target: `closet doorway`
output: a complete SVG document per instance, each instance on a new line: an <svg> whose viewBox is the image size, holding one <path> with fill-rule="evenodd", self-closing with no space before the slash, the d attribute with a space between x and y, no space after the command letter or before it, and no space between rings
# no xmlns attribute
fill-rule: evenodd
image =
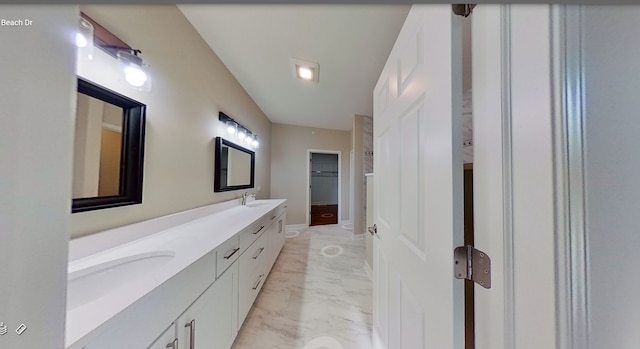
<svg viewBox="0 0 640 349"><path fill-rule="evenodd" d="M308 155L308 200L307 200L309 211L308 222L308 226L332 224L338 224L340 220L341 194L340 171L341 155L338 151L308 150Z"/></svg>

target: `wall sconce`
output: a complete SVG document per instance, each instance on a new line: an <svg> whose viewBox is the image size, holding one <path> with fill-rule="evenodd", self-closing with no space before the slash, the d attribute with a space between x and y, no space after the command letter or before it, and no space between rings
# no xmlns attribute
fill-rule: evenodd
<svg viewBox="0 0 640 349"><path fill-rule="evenodd" d="M87 55L92 58L93 50L93 46L96 46L117 60L120 67L120 72L122 79L132 88L143 91L150 91L151 87L151 77L149 65L145 63L139 55L143 52L138 49L134 49L112 33L85 14L81 12L79 30L76 36L76 44L78 48L84 50L87 46L87 50L91 50Z"/></svg>
<svg viewBox="0 0 640 349"><path fill-rule="evenodd" d="M259 144L258 139L256 134L254 134L246 128L238 123L232 118L222 112L219 112L219 120L225 123L227 132L230 136L236 135L239 144L248 147L258 148Z"/></svg>

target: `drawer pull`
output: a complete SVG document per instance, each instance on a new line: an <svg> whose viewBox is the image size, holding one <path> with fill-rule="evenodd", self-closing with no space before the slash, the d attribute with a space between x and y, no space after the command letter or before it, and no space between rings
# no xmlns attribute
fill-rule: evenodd
<svg viewBox="0 0 640 349"><path fill-rule="evenodd" d="M259 229L253 233L254 235L259 233L262 229L264 229L265 226L264 225L259 228L261 229Z"/></svg>
<svg viewBox="0 0 640 349"><path fill-rule="evenodd" d="M255 259L257 259L264 249L264 247L261 247L261 248L257 250L257 251L253 256L252 258Z"/></svg>
<svg viewBox="0 0 640 349"><path fill-rule="evenodd" d="M177 349L178 349L178 340L177 337L174 341L166 345L166 348Z"/></svg>
<svg viewBox="0 0 640 349"><path fill-rule="evenodd" d="M240 248L239 247L228 251L226 255L225 254L224 259L228 259L232 256L239 251Z"/></svg>
<svg viewBox="0 0 640 349"><path fill-rule="evenodd" d="M261 274L258 279L256 283L252 289L255 290L259 287L260 283L261 283L264 276L264 274Z"/></svg>
<svg viewBox="0 0 640 349"><path fill-rule="evenodd" d="M275 219L277 217L275 215L271 217L271 220Z"/></svg>
<svg viewBox="0 0 640 349"><path fill-rule="evenodd" d="M185 324L185 328L190 328L190 335L189 333L190 343L189 348L191 349L195 349L195 319L192 319L189 323Z"/></svg>

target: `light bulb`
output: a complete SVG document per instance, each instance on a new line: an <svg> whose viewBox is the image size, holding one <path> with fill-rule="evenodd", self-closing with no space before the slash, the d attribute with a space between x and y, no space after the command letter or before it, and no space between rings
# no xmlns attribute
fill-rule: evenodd
<svg viewBox="0 0 640 349"><path fill-rule="evenodd" d="M254 135L251 145L255 148L258 148L259 147L259 143L257 139L257 135Z"/></svg>
<svg viewBox="0 0 640 349"><path fill-rule="evenodd" d="M138 50L129 50L123 49L117 51L117 58L121 69L122 79L132 88L143 91L150 91L151 77L148 65L143 62L141 58L137 56Z"/></svg>
<svg viewBox="0 0 640 349"><path fill-rule="evenodd" d="M236 125L231 121L227 121L227 130L228 134L232 135L236 133Z"/></svg>
<svg viewBox="0 0 640 349"><path fill-rule="evenodd" d="M313 73L311 69L307 67L299 67L298 70L299 77L306 80L311 80L313 77Z"/></svg>
<svg viewBox="0 0 640 349"><path fill-rule="evenodd" d="M242 140L246 137L246 134L244 130L242 129L241 128L238 132L238 137L241 141Z"/></svg>
<svg viewBox="0 0 640 349"><path fill-rule="evenodd" d="M88 42L84 35L81 33L76 33L76 46L80 48L83 48L87 46Z"/></svg>
<svg viewBox="0 0 640 349"><path fill-rule="evenodd" d="M248 136L246 136L244 140L247 145L251 145L252 141L252 139L250 135Z"/></svg>
<svg viewBox="0 0 640 349"><path fill-rule="evenodd" d="M124 68L125 78L128 83L135 87L140 87L144 85L147 80L147 74L139 68L133 65L129 65Z"/></svg>

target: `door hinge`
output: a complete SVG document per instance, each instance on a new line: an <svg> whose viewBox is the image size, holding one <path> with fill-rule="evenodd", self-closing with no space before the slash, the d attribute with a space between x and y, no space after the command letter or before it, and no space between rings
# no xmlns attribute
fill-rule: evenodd
<svg viewBox="0 0 640 349"><path fill-rule="evenodd" d="M476 249L470 245L456 247L454 250L454 276L459 279L464 279L471 280L483 287L488 289L491 288L491 261L489 256L485 253Z"/></svg>
<svg viewBox="0 0 640 349"><path fill-rule="evenodd" d="M452 9L453 13L460 16L467 17L472 14L473 8L478 4L452 4Z"/></svg>

